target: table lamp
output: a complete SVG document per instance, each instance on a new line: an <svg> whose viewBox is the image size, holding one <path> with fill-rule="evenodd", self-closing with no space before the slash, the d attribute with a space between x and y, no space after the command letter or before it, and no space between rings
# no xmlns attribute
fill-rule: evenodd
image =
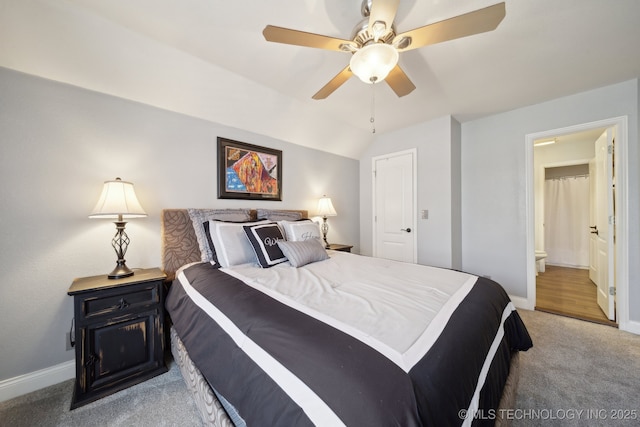
<svg viewBox="0 0 640 427"><path fill-rule="evenodd" d="M321 230L323 235L323 239L325 244L325 248L329 248L329 244L327 240L327 235L329 228L327 221L327 216L336 216L337 212L333 206L331 199L324 194L323 197L319 199L318 204L317 211L317 215L323 217L323 222L321 226Z"/></svg>
<svg viewBox="0 0 640 427"><path fill-rule="evenodd" d="M112 244L117 256L117 264L113 271L107 275L109 279L118 279L131 276L135 273L126 266L126 262L124 256L127 250L130 240L125 231L126 218L146 217L147 215L138 201L132 183L117 178L112 181L105 181L102 193L95 207L88 218L115 218L116 233L112 240Z"/></svg>

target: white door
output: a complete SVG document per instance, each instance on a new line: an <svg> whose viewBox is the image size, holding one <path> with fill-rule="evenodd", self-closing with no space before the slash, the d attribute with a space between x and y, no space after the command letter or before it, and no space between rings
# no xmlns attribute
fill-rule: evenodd
<svg viewBox="0 0 640 427"><path fill-rule="evenodd" d="M589 182L590 208L590 217L589 221L590 227L589 250L589 277L596 285L598 281L598 237L596 233L597 227L597 205L596 184L598 175L595 157L589 161L589 174L590 178Z"/></svg>
<svg viewBox="0 0 640 427"><path fill-rule="evenodd" d="M595 150L594 175L589 174L594 181L592 199L593 206L592 210L595 214L595 220L592 224L591 231L593 249L590 249L590 257L593 250L596 260L590 260L590 264L595 264L593 274L590 266L590 277L597 286L597 303L610 320L615 320L615 291L614 228L613 177L613 141L612 129L608 129L595 143Z"/></svg>
<svg viewBox="0 0 640 427"><path fill-rule="evenodd" d="M416 237L415 198L415 181L416 177L415 160L416 154L415 150L411 150L373 158L373 214L374 218L373 255L377 257L413 263L417 262Z"/></svg>

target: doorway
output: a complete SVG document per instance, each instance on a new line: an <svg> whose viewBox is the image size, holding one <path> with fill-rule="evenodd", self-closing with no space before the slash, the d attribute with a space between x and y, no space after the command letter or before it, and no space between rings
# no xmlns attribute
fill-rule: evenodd
<svg viewBox="0 0 640 427"><path fill-rule="evenodd" d="M627 258L628 244L626 236L627 224L627 182L626 173L628 160L626 156L627 144L626 116L576 126L526 135L527 151L527 184L529 205L527 219L528 228L527 237L527 253L528 257L527 274L528 306L532 309L536 308L540 303L544 304L550 288L559 301L565 297L559 294L562 287L558 282L547 284L547 290L541 290L538 298L537 282L540 263L545 271L545 263L539 261L540 248L538 243L544 230L540 222L536 220L536 215L542 215L542 207L535 192L544 184L544 170L540 171L540 165L536 163L536 153L534 149L534 142L561 141L576 135L583 137L590 132L595 136L609 128L617 136L616 149L612 157L615 161L616 169L616 180L613 194L616 200L616 214L611 220L615 225L616 245L612 250L614 262L607 266L611 277L615 277L615 295L611 296L616 305L615 320L621 325L628 323L628 279ZM585 281L591 286L591 292L595 287L589 279L589 270L584 268L562 271L563 267L553 267L553 274L546 277L566 283ZM577 154L572 158L568 157L571 150L567 150L564 163L588 163L592 155ZM575 295L568 298L575 301L579 297ZM594 321L593 317L587 320ZM598 137L594 136L593 141Z"/></svg>
<svg viewBox="0 0 640 427"><path fill-rule="evenodd" d="M603 142L613 129L597 128L591 130L534 141L534 162L536 173L544 184L536 186L536 257L537 261L536 292L536 309L589 321L610 324L609 318L598 305L598 282L605 287L606 277L599 281L591 277L591 267L607 260L605 250L603 259L592 249L594 237L592 224L599 225L595 218L596 210L600 213L603 209L595 209L598 203L607 209L606 199L599 203L603 195L593 190L596 186L602 194L606 192L606 178L603 185L596 185L606 176L602 167L596 168L595 157L602 159ZM606 265L598 271L605 274L607 270ZM598 238L606 237L604 230ZM611 318L615 318L612 311Z"/></svg>

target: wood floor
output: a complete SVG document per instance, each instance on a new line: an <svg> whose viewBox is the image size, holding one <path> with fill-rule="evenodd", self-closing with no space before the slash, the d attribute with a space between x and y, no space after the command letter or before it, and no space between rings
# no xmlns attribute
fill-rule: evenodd
<svg viewBox="0 0 640 427"><path fill-rule="evenodd" d="M536 310L549 312L617 327L617 323L609 321L597 304L596 286L589 278L589 271L587 270L547 265L545 273L539 273L536 279Z"/></svg>

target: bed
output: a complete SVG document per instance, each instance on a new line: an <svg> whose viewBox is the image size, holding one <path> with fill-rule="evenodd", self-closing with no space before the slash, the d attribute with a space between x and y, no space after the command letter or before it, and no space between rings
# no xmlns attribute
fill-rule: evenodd
<svg viewBox="0 0 640 427"><path fill-rule="evenodd" d="M251 425L438 425L508 425L505 409L513 408L518 377L519 353L533 346L529 334L503 288L493 281L460 272L378 259L340 252L318 250L308 238L316 223L299 220L307 216L305 211L164 209L161 218L162 268L173 281L165 303L171 322L171 350L206 424L217 426ZM277 255L268 252L260 239L281 249ZM239 252L232 238L237 238L245 252L234 260ZM250 248L255 258L246 262Z"/></svg>

